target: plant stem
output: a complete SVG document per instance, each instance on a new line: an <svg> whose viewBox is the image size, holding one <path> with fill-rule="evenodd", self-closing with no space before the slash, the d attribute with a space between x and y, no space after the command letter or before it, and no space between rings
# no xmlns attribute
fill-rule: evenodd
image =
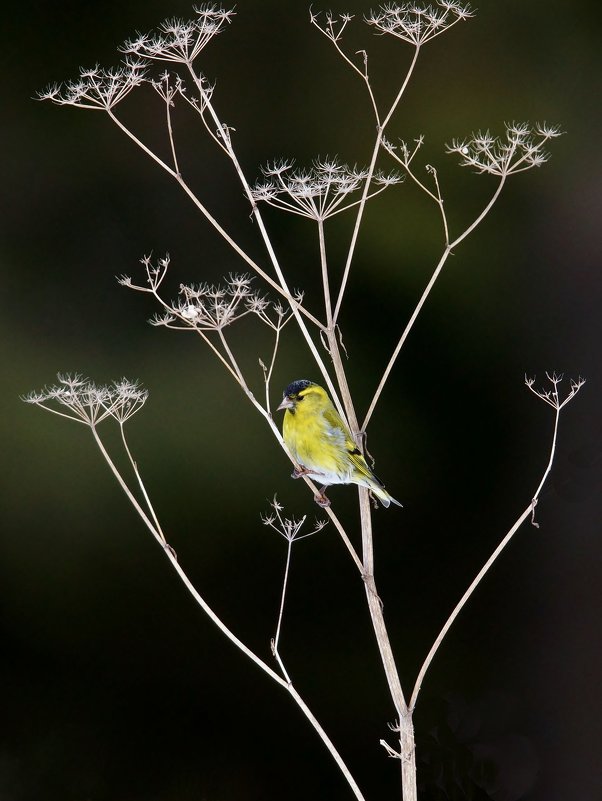
<svg viewBox="0 0 602 801"><path fill-rule="evenodd" d="M276 658L286 680L290 683L290 678L286 670L279 654L279 643L281 627L283 616L286 593L287 588L293 542L292 539L287 539L287 554L284 573L280 604L276 630L272 645L272 650L275 657Z"/></svg>
<svg viewBox="0 0 602 801"><path fill-rule="evenodd" d="M364 570L363 577L370 616L390 693L399 720L399 753L401 772L402 796L403 801L416 801L417 795L414 736L411 714L406 703L383 615L382 604L377 592L374 574L374 566L372 524L369 493L365 488L359 488L359 494Z"/></svg>
<svg viewBox="0 0 602 801"><path fill-rule="evenodd" d="M328 387L333 401L341 413L341 404L334 385L322 358L313 340L301 313L304 309L294 298L289 288L265 225L260 211L255 201L249 184L231 142L229 134L221 122L215 109L191 63L188 63L188 68L203 101L219 131L223 133L223 139L227 153L231 161L245 194L249 201L262 239L277 278L282 293L287 299L300 330ZM311 320L323 331L324 326L315 318Z"/></svg>
<svg viewBox="0 0 602 801"><path fill-rule="evenodd" d="M310 709L293 686L291 682L283 679L249 648L230 630L199 593L179 563L174 551L166 544L162 535L155 528L122 477L107 451L95 428L90 426L95 441L108 466L132 505L154 537L161 545L172 566L191 595L211 620L230 641L279 685L288 691L325 745L345 778L358 801L366 801L351 773L334 745ZM137 477L141 481L138 472Z"/></svg>
<svg viewBox="0 0 602 801"><path fill-rule="evenodd" d="M383 121L379 122L377 113L377 133L360 203L347 256L345 268L334 311L333 319L336 324L338 319L349 275L368 195L384 133L389 122L401 100L416 65L420 51L420 47L416 46L413 58L400 89Z"/></svg>
<svg viewBox="0 0 602 801"><path fill-rule="evenodd" d="M217 232L249 267L276 291L287 300L292 309L303 315L321 330L325 326L300 304L295 300L293 296L258 265L236 242L212 215L188 185L180 173L176 172L139 139L131 130L120 121L112 111L108 110L110 118L126 136L130 139L145 153L176 181L201 213Z"/></svg>
<svg viewBox="0 0 602 801"><path fill-rule="evenodd" d="M371 402L362 425L362 431L365 431L373 413L398 356L417 318L453 249L465 239L482 221L494 205L502 190L507 176L503 175L494 193L482 211L468 227L457 237L451 243L447 244L437 265L394 350L385 369Z"/></svg>
<svg viewBox="0 0 602 801"><path fill-rule="evenodd" d="M417 801L417 779L415 753L415 743L414 730L411 710L407 709L399 718L399 732L401 773L402 801Z"/></svg>
<svg viewBox="0 0 602 801"><path fill-rule="evenodd" d="M365 801L363 794L345 763L340 756L334 745L309 708L291 684L287 688L289 692L308 719L333 757L355 796L358 801Z"/></svg>
<svg viewBox="0 0 602 801"><path fill-rule="evenodd" d="M374 411L378 401L399 354L415 322L451 252L451 247L447 245L433 273L400 338L391 356L375 392L365 417L362 426L362 430L365 431Z"/></svg>
<svg viewBox="0 0 602 801"><path fill-rule="evenodd" d="M451 626L483 578L519 528L534 511L539 495L550 472L554 460L560 412L560 408L556 408L555 422L549 459L541 480L535 492L532 500L516 521L485 563L456 606L440 631L419 671L412 694L410 702L410 711L414 710L425 675L435 655Z"/></svg>

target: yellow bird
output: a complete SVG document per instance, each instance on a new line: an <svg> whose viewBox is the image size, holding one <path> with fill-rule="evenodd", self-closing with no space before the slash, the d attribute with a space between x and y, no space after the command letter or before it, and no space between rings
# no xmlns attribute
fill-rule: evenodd
<svg viewBox="0 0 602 801"><path fill-rule="evenodd" d="M347 426L335 408L325 390L310 380L296 380L285 389L282 402L277 410L285 410L283 424L283 437L291 455L300 467L293 474L294 479L305 475L323 485L315 501L322 506L329 506L330 502L324 491L332 484L354 484L368 488L386 508L392 503L401 506L385 489L380 480L375 476L354 441Z"/></svg>

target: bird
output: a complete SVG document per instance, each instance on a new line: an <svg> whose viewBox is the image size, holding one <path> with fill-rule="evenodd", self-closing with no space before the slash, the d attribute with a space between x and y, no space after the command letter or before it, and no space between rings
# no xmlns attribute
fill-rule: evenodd
<svg viewBox="0 0 602 801"><path fill-rule="evenodd" d="M382 483L373 473L354 441L348 427L335 408L327 393L321 386L307 379L299 379L289 384L284 391L282 403L277 407L277 411L284 411L283 428L283 438L291 456L299 466L292 474L293 478L308 477L323 485L315 500L322 507L330 506L330 501L324 492L332 484L355 484L369 489L386 508L392 504L403 506L387 492Z"/></svg>

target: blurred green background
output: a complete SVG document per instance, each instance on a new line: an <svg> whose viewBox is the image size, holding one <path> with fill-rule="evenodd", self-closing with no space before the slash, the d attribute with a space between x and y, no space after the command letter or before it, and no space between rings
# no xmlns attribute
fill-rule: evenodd
<svg viewBox="0 0 602 801"><path fill-rule="evenodd" d="M250 801L351 798L348 789L293 703L225 641L191 601L104 466L87 431L22 404L17 396L53 380L57 371L80 371L102 383L124 375L142 380L152 396L130 427L131 442L166 531L186 570L224 620L265 659L275 627L286 544L259 523L275 491L290 513L314 518L316 508L259 418L214 358L192 338L148 326L152 303L116 285L115 274L138 275L142 255L171 253L171 288L244 269L175 186L102 116L33 101L36 92L51 82L76 77L79 65L115 64L117 44L171 16L191 16L183 0L127 0L117 3L26 3L10 11L3 30L2 391L2 446L0 570L0 801ZM443 621L483 562L528 502L547 460L554 414L523 387L523 376L556 369L589 381L562 417L556 464L538 508L539 530L525 525L456 623L427 677L415 718L422 799L600 801L601 793L600 507L600 17L594 1L479 3L478 15L426 47L389 138L427 135L422 162L437 165L455 232L470 221L493 189L490 179L458 169L444 142L515 119L559 123L568 134L552 143L551 162L510 182L492 214L450 260L395 369L369 432L378 473L405 508L375 513L377 580L406 691ZM214 100L235 134L242 164L252 178L271 157L294 157L302 164L327 153L361 165L368 160L373 127L363 87L309 22L306 3L239 0L234 24L205 50L201 69L218 83ZM294 682L330 732L369 799L398 798L398 767L378 745L393 717L357 575L332 526L295 547L281 650ZM394 343L428 279L441 244L436 210L407 182L373 202L361 236L342 322L356 407L364 411ZM267 262L237 182L192 118L178 117L183 168L212 211L263 264ZM316 232L309 222L273 213L266 216L282 262L319 311ZM409 47L376 36L360 21L371 5L335 3L329 8L356 12L347 48L369 50L377 95L389 99L410 61ZM317 374L291 325L272 381L274 403L289 380ZM259 326L247 319L231 331L231 340L259 390L258 357L269 357L269 343ZM148 141L165 147L162 111L148 92L122 111ZM356 542L358 534L353 488L334 488L330 497ZM339 217L327 230L335 275L343 263L350 221Z"/></svg>

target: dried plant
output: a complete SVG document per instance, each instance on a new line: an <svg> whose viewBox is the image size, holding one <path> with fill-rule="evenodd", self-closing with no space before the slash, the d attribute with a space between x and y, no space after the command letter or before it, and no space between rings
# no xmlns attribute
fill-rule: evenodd
<svg viewBox="0 0 602 801"><path fill-rule="evenodd" d="M412 59L391 103L382 107L375 98L367 51L348 53L343 40L354 15L310 12L310 22L329 42L343 62L361 81L370 105L375 134L367 164L360 168L342 163L336 158L316 158L309 167L297 167L292 160L275 160L261 170L261 176L255 184L248 180L237 156L233 129L222 117L215 102L216 89L196 64L206 46L232 23L234 12L212 4L198 7L192 20L168 19L155 32L137 35L122 46L123 61L119 67L82 69L77 80L49 87L39 97L59 105L104 111L120 130L174 180L242 263L247 273L228 275L218 287L204 282L181 284L176 300L165 299L161 287L170 266L169 256L155 260L143 257L143 282L124 275L119 280L124 287L154 296L159 308L152 325L197 334L266 421L277 443L287 450L271 414L270 383L284 327L290 322L297 326L334 402L361 450L365 434L396 360L450 254L473 232L492 209L509 177L546 163L549 156L544 147L561 132L548 124L506 123L503 137L480 131L462 139L452 139L446 151L460 157L460 165L496 177L496 185L480 211L458 231L452 233L436 167L426 164L424 178L416 165L425 137L393 144L388 133L424 45L474 15L468 5L440 0L432 5L387 4L370 13L364 21L378 36L390 36L413 48ZM406 177L435 204L441 221L442 248L418 304L401 330L363 416L358 416L347 381L339 319L355 256L357 242L367 204L385 189L397 187ZM275 670L232 633L189 580L161 529L124 432L124 426L148 399L145 391L125 380L103 388L77 376L59 376L59 384L25 397L25 401L88 426L116 479L195 599L227 637L295 700L325 744L357 799L364 799L352 772L291 681L279 650L293 544L323 528L324 520L302 534L305 519L286 518L276 497L262 522L287 540L287 554L276 632L272 642ZM368 490L358 490L363 549L359 555L345 531L345 525L329 507L325 512L355 564L366 598L397 721L390 727L398 739L394 746L381 740L387 754L399 760L403 801L416 801L416 765L412 717L426 673L449 628L505 545L530 515L534 524L535 506L554 459L560 412L582 387L582 379L572 382L563 402L559 396L560 376L550 375L551 390L535 391L532 380L527 381L529 388L556 411L550 458L540 483L523 512L484 565L443 626L419 670L412 692L407 696L402 687L375 580L372 514ZM172 112L178 102L190 107L239 180L266 252L263 260L254 259L212 213L181 170ZM320 290L324 306L318 315L305 306L303 294L291 288L262 216L262 205L305 218L318 229ZM148 87L164 112L170 155L167 159L154 152L116 112L131 91ZM228 336L231 326L245 316L270 329L274 340L270 356L259 359L265 387L265 399L255 397ZM349 218L349 240L341 276L336 283L329 266L324 226L330 218L341 213ZM118 470L97 430L100 423L111 418L118 423L135 480L131 486ZM379 164L383 160L394 164L399 173ZM303 476L314 496L317 489Z"/></svg>

